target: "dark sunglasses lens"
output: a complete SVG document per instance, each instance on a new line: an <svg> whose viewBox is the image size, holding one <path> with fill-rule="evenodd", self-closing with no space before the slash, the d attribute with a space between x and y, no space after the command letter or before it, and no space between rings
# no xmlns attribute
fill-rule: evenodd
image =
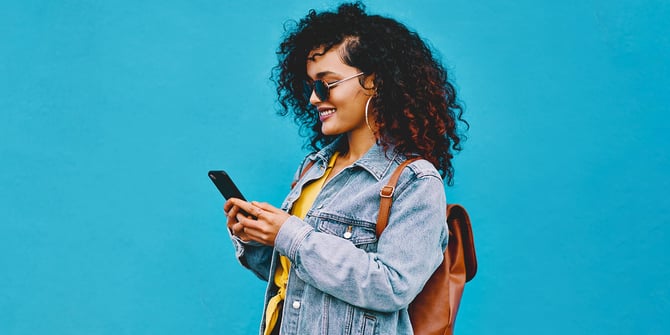
<svg viewBox="0 0 670 335"><path fill-rule="evenodd" d="M324 81L320 80L316 80L314 83L314 90L317 97L322 101L324 101L328 99L329 95L329 89L327 85Z"/></svg>

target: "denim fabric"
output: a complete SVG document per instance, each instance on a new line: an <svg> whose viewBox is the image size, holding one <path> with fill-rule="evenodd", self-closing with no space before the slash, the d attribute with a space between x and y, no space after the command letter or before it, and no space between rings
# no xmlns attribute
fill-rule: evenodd
<svg viewBox="0 0 670 335"><path fill-rule="evenodd" d="M406 307L420 291L430 276L441 262L448 238L448 231L445 218L446 204L443 182L438 172L431 163L421 160L412 163L403 171L396 188L388 225L380 238L376 238L375 227L379 208L380 192L394 170L405 158L390 150L386 154L381 146L374 145L366 155L331 179L322 189L304 221L292 215L280 229L273 248L254 243L244 243L233 237L237 255L241 263L265 281L275 272L279 254L285 255L292 261L286 298L282 315L281 334L413 334ZM342 138L318 152L308 156L306 162L312 159L316 163L297 183L281 205L283 210L289 211L305 184L322 176L329 160ZM270 280L266 293L265 302L275 295L277 289ZM296 179L305 165L296 172Z"/></svg>

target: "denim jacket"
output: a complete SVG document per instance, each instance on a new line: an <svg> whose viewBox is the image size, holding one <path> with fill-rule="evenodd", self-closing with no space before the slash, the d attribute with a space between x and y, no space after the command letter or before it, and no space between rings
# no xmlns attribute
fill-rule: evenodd
<svg viewBox="0 0 670 335"><path fill-rule="evenodd" d="M287 256L292 262L282 314L281 334L385 334L413 334L407 308L442 260L449 235L445 219L446 201L442 178L433 165L425 160L415 161L405 168L399 180L393 196L393 203L387 227L378 239L375 232L381 190L395 169L405 158L390 149L386 153L380 145L374 145L362 158L343 170L324 185L304 220L291 216L283 225L277 235L274 248L253 242L244 242L233 236L237 256L241 263L262 279L269 282L265 297L265 306L278 290L271 279L276 269L279 254ZM329 160L339 144L347 139L340 138L320 151L308 156L296 174L296 179L309 160L315 163L296 184L280 207L287 212L299 197L305 184L322 176ZM265 324L263 319L260 330L261 335Z"/></svg>

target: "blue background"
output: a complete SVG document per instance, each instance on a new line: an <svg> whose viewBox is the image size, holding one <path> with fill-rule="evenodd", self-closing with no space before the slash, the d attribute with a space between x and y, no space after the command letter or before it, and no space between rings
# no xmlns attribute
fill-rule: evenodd
<svg viewBox="0 0 670 335"><path fill-rule="evenodd" d="M325 9L338 4L333 1L101 1L26 1L0 1L0 334L252 334L258 328L264 284L237 264L224 225L221 197L205 176L208 169L227 168L248 198L279 204L289 187L291 176L305 151L292 121L277 117L274 90L268 79L285 20L302 17L310 8ZM480 265L478 276L467 287L457 326L459 334L664 334L670 329L669 184L670 4L663 0L613 1L392 1L368 1L369 12L389 15L409 25L429 41L452 72L472 127L463 152L456 157L456 187L447 188L449 201L467 205L472 215Z"/></svg>

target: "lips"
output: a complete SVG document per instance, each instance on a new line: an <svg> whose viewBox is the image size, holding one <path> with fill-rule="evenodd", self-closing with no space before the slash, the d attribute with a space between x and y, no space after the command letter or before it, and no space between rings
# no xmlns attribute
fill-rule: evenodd
<svg viewBox="0 0 670 335"><path fill-rule="evenodd" d="M319 110L319 116L321 121L325 120L326 119L336 112L336 109L332 108L333 109L327 109Z"/></svg>

